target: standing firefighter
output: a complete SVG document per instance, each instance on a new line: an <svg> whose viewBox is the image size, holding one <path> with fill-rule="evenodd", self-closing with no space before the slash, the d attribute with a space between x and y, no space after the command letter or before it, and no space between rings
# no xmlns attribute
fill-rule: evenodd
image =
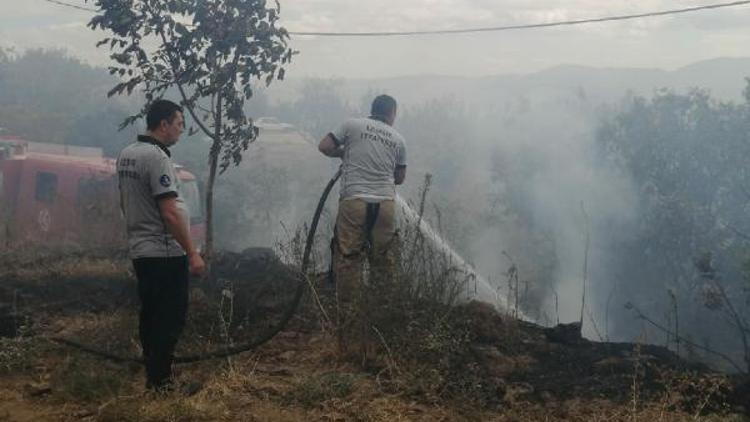
<svg viewBox="0 0 750 422"><path fill-rule="evenodd" d="M188 285L189 273L200 275L205 271L204 261L192 243L190 235L188 210L178 192L178 179L168 148L177 142L184 129L184 120L181 107L171 101L157 100L150 107L147 114L147 133L138 137L137 141L122 150L117 160L117 167L122 209L126 220L129 251L138 282L138 292L141 303L139 332L147 374L147 388L159 390L169 387L172 381L171 370L174 349L185 323L188 301Z"/></svg>
<svg viewBox="0 0 750 422"><path fill-rule="evenodd" d="M396 101L388 95L379 95L372 103L370 117L350 119L320 141L319 149L325 156L342 158L341 195L335 229L333 261L338 307L338 343L340 353L347 354L354 342L358 344L362 359L366 359L371 345L365 300L370 301L362 281L362 265L365 258L369 260L370 270L368 286L376 294L388 288L394 277L398 239L395 224L394 208L395 186L403 183L406 173L406 148L404 139L392 126L396 118L397 106Z"/></svg>

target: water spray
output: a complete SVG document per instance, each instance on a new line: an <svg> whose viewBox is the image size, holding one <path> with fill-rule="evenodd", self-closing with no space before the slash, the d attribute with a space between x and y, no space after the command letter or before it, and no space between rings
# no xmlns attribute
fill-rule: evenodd
<svg viewBox="0 0 750 422"><path fill-rule="evenodd" d="M476 300L493 305L498 311L505 312L511 309L507 301L489 281L478 273L476 269L464 259L415 211L410 207L404 199L397 195L395 201L402 211L405 223L418 225L417 229L432 243L438 252L446 257L450 266L456 268L465 275L466 282L459 299L464 302ZM523 319L529 319L519 310L516 318Z"/></svg>

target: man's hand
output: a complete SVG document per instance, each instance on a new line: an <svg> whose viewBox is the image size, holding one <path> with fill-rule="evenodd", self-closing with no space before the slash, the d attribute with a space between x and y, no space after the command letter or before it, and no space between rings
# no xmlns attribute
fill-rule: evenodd
<svg viewBox="0 0 750 422"><path fill-rule="evenodd" d="M199 253L195 251L188 254L189 270L190 274L196 276L202 277L206 271L206 265L203 259Z"/></svg>
<svg viewBox="0 0 750 422"><path fill-rule="evenodd" d="M190 274L201 276L206 272L206 265L201 256L193 246L190 234L190 228L188 220L182 211L177 205L176 197L168 197L157 200L161 216L167 229L187 254Z"/></svg>
<svg viewBox="0 0 750 422"><path fill-rule="evenodd" d="M336 158L342 158L344 154L344 149L339 147L331 134L327 134L320 142L318 147L320 152L329 157Z"/></svg>

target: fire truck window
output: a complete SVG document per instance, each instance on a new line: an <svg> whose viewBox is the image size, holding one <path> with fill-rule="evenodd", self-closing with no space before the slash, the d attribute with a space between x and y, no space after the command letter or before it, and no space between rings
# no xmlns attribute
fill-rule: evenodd
<svg viewBox="0 0 750 422"><path fill-rule="evenodd" d="M44 172L38 172L36 176L36 185L35 196L36 200L42 202L50 204L55 201L57 190L58 179L56 174Z"/></svg>

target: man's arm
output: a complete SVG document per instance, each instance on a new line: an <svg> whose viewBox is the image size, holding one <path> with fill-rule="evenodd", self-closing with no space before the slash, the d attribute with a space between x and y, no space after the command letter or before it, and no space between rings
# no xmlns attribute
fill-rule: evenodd
<svg viewBox="0 0 750 422"><path fill-rule="evenodd" d="M404 165L399 165L401 166L397 166L394 172L394 181L395 185L399 185L403 184L404 181L406 176L406 166Z"/></svg>
<svg viewBox="0 0 750 422"><path fill-rule="evenodd" d="M332 134L329 134L321 140L318 147L320 152L329 157L336 158L342 158L344 154L344 149L339 147L338 143L337 143Z"/></svg>
<svg viewBox="0 0 750 422"><path fill-rule="evenodd" d="M161 215L166 227L169 232L186 252L187 254L191 274L201 276L205 271L205 264L202 258L193 245L189 230L189 225L185 216L178 206L176 197L172 196L158 199L158 205Z"/></svg>

